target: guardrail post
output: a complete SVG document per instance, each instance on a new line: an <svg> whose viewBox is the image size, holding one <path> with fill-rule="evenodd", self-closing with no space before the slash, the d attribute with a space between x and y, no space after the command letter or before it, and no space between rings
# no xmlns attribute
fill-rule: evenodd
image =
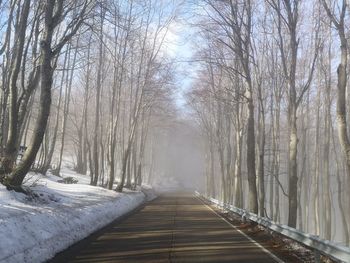
<svg viewBox="0 0 350 263"><path fill-rule="evenodd" d="M244 214L246 213L242 214L241 219L243 224L246 224L247 222L246 214Z"/></svg>
<svg viewBox="0 0 350 263"><path fill-rule="evenodd" d="M314 253L315 263L321 263L321 255L319 251L318 250L314 250Z"/></svg>

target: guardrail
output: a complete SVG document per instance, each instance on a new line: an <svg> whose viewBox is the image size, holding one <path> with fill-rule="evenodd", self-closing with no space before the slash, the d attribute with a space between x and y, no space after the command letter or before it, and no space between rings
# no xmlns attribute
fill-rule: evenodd
<svg viewBox="0 0 350 263"><path fill-rule="evenodd" d="M326 256L338 262L345 263L350 263L350 248L345 246L339 245L333 242L321 239L319 237L309 234L303 232L296 229L282 224L278 224L266 218L259 216L244 209L237 208L231 205L223 203L215 199L206 197L198 192L196 190L195 194L211 202L224 209L235 213L241 216L243 220L249 220L254 222L274 232L278 233L282 235L306 246L310 248L314 251L315 255L315 262L319 263L321 262L320 257L322 255Z"/></svg>

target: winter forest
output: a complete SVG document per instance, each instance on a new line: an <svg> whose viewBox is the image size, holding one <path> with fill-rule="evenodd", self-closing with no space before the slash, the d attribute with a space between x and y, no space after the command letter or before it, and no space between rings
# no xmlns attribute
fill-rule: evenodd
<svg viewBox="0 0 350 263"><path fill-rule="evenodd" d="M350 242L350 106L349 74L350 0L0 0L0 196L4 190L33 196L33 174L58 177L69 183L64 175L66 169L87 178L87 184L115 191L136 190L144 184L165 188L167 183L181 190L200 190L208 196L302 231L349 246Z"/></svg>

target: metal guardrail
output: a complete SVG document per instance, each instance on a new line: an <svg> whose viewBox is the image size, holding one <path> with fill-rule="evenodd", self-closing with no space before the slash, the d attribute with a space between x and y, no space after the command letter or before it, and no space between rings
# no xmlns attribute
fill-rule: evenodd
<svg viewBox="0 0 350 263"><path fill-rule="evenodd" d="M249 220L261 225L270 230L280 234L295 241L304 245L314 250L315 256L315 260L317 263L320 262L320 255L326 256L338 262L345 263L350 263L350 248L345 246L340 245L333 242L321 239L319 237L309 234L303 232L291 227L282 224L278 224L266 218L259 216L244 209L237 208L231 205L225 204L215 199L206 197L198 192L196 190L195 194L217 205L224 209L235 213L241 216L243 220Z"/></svg>

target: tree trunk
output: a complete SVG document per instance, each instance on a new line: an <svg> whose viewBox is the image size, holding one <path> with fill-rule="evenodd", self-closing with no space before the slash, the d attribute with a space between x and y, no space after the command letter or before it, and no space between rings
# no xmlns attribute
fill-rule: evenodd
<svg viewBox="0 0 350 263"><path fill-rule="evenodd" d="M345 159L346 159L347 173L348 177L350 177L350 143L348 135L346 117L346 109L347 105L346 100L347 75L348 52L348 48L347 39L344 32L344 25L338 29L341 43L341 61L339 65L337 70L338 80L337 89L338 87L337 102L337 121L339 140L343 150Z"/></svg>
<svg viewBox="0 0 350 263"><path fill-rule="evenodd" d="M90 185L92 185L94 180L94 170L92 157L92 153L91 146L89 142L90 141L87 141L87 145L88 155L89 162L90 178Z"/></svg>
<svg viewBox="0 0 350 263"><path fill-rule="evenodd" d="M43 38L40 43L41 50L40 73L40 78L41 92L40 96L38 117L35 126L35 134L20 164L13 170L8 179L9 186L20 186L34 161L43 140L50 112L51 100L51 93L53 73L53 69L51 65L53 54L51 48L52 37L54 30L52 26L53 20L53 13L55 5L51 0L46 3L45 14L45 25L43 34Z"/></svg>
<svg viewBox="0 0 350 263"><path fill-rule="evenodd" d="M247 137L246 141L247 145L247 171L248 175L249 195L249 210L254 213L258 214L258 198L256 180L255 154L255 136L254 132L255 130L254 125L255 127L254 120L254 107L252 95L250 89L247 93L248 103L248 109L247 132Z"/></svg>
<svg viewBox="0 0 350 263"><path fill-rule="evenodd" d="M292 106L289 120L290 122L289 148L289 201L288 226L295 228L297 223L297 210L298 202L297 198L298 192L298 187L297 164L297 147L298 143L297 132L297 123L296 110L295 105L290 105Z"/></svg>
<svg viewBox="0 0 350 263"><path fill-rule="evenodd" d="M57 107L54 129L53 133L49 147L48 153L43 165L42 166L40 170L42 174L46 174L51 164L56 144L60 115L60 111L62 100L62 96L63 86L65 75L63 70L60 86L58 102ZM64 63L63 62L64 68L66 65L68 51L65 56Z"/></svg>
<svg viewBox="0 0 350 263"><path fill-rule="evenodd" d="M214 176L215 162L215 155L213 137L212 132L210 135L210 172L210 178L209 182L210 186L210 196L214 198L216 197L215 182Z"/></svg>
<svg viewBox="0 0 350 263"><path fill-rule="evenodd" d="M332 105L331 92L332 77L331 76L332 72L331 67L331 58L332 54L331 49L331 44L328 51L328 68L326 76L325 107L325 133L324 156L324 169L323 173L324 177L323 178L324 186L323 190L324 196L324 216L325 224L324 235L327 240L331 240L332 236L332 210L331 192L331 188L330 176L331 178L329 161L330 157L331 129L331 120L332 122L331 109ZM331 29L329 35L331 36Z"/></svg>
<svg viewBox="0 0 350 263"><path fill-rule="evenodd" d="M68 53L68 68L72 67L70 74L67 71L66 87L65 96L65 100L63 114L63 119L61 133L61 145L59 157L59 161L55 172L58 176L60 175L61 165L62 165L63 153L65 144L65 140L66 130L69 112L71 96L72 84L74 72L74 68L76 63L77 51L77 49L75 49L73 58L72 65L70 65L70 60L71 46L70 44L67 51ZM77 44L79 40L79 36L77 39Z"/></svg>
<svg viewBox="0 0 350 263"><path fill-rule="evenodd" d="M99 153L98 148L99 144L98 142L99 138L100 118L100 105L102 82L103 59L104 51L103 52L104 47L103 40L103 24L105 16L104 12L101 8L100 34L99 56L97 73L96 88L95 117L95 121L93 141L93 152L94 172L94 176L93 185L96 186L98 182L99 174Z"/></svg>
<svg viewBox="0 0 350 263"><path fill-rule="evenodd" d="M84 86L84 99L82 117L79 130L79 139L78 146L79 144L77 163L76 170L78 173L85 174L87 173L87 166L88 161L87 152L87 140L88 133L87 129L88 113L88 106L89 96L90 84L91 64L90 60L91 54L91 43L92 35L90 35L87 48L87 54L86 58L87 62L87 67Z"/></svg>
<svg viewBox="0 0 350 263"><path fill-rule="evenodd" d="M319 147L320 149L319 143L320 131L319 133L320 119L320 90L318 90L317 98L316 111L316 134L315 139L314 168L314 173L313 182L314 190L312 199L313 201L314 213L313 211L314 217L314 232L318 237L320 234L320 229L319 208L319 167L320 169L319 160L320 156L319 155Z"/></svg>
<svg viewBox="0 0 350 263"><path fill-rule="evenodd" d="M10 66L9 87L9 126L6 145L4 155L2 159L1 164L2 168L0 172L3 173L11 173L14 167L17 156L18 148L17 150L18 139L19 141L18 134L19 126L18 121L19 117L18 106L18 91L17 82L19 77L20 71L23 55L24 46L26 37L27 20L29 15L31 0L26 0L23 5L23 8L20 15L20 20L17 21L15 35L15 41L13 51L13 59ZM13 184L13 180L11 179L11 180Z"/></svg>
<svg viewBox="0 0 350 263"><path fill-rule="evenodd" d="M239 208L243 208L243 197L242 170L242 148L243 132L239 124L236 129L236 149L235 170L235 191L236 189L235 196L235 206ZM239 115L238 118L240 118Z"/></svg>
<svg viewBox="0 0 350 263"><path fill-rule="evenodd" d="M260 85L259 86L259 97L258 95L260 108L259 115L259 146L258 144L259 152L258 172L259 184L259 215L262 217L266 216L265 215L265 178L264 169L265 169L264 165L265 161L265 141L266 143L265 134L265 111L264 102L262 97L262 93Z"/></svg>

